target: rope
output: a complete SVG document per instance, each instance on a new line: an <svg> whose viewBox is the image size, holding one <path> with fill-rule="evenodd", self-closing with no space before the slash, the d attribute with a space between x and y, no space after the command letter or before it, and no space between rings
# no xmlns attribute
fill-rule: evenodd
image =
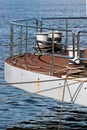
<svg viewBox="0 0 87 130"><path fill-rule="evenodd" d="M71 99L70 103L74 103L78 95L79 94L84 83L82 82L81 82L74 94L72 98Z"/></svg>
<svg viewBox="0 0 87 130"><path fill-rule="evenodd" d="M65 95L65 88L67 86L72 85L67 83L68 76L70 75L71 73L69 73L70 70L68 68L67 75L66 75L65 82L64 82L64 87L63 87L62 103L61 103L61 108L60 108L59 124L58 124L58 130L60 130L61 120L62 119L62 110L63 110L64 96ZM73 101L74 104L74 101L75 101L83 85L83 82L81 82L80 86L77 88L76 92L74 93L73 98L72 96L69 87L68 87L68 90L70 94L71 100L70 102L72 102ZM73 99L75 100L73 101ZM79 84L79 81L78 81ZM84 82L85 82L85 81ZM77 95L76 95L77 94ZM74 99L75 98L75 99Z"/></svg>
<svg viewBox="0 0 87 130"><path fill-rule="evenodd" d="M26 84L37 83L37 81L27 81L25 82L9 82L11 83L4 82L0 82L0 85L9 85L22 84ZM57 81L65 80L65 78L61 78L63 79L57 79L45 80L40 80L40 83L46 82L50 82ZM73 78L67 78L70 79L75 79ZM77 80L76 82L78 82Z"/></svg>
<svg viewBox="0 0 87 130"><path fill-rule="evenodd" d="M8 82L10 83L4 82L0 82L0 85L11 85L20 84L24 84L37 83L37 81L25 81L23 82ZM59 81L67 79L65 78L61 78L59 79L44 80L40 80L40 84L42 82L48 82ZM76 82L75 83L81 82L80 81L82 80L78 80L78 78L76 81L76 78L71 77L69 78L67 77L68 80L74 80L75 79ZM87 82L87 80L82 81L84 82ZM73 84L74 84L74 83L73 83Z"/></svg>
<svg viewBox="0 0 87 130"><path fill-rule="evenodd" d="M30 93L26 94L21 94L19 95L6 98L0 98L0 100L7 100L15 98L17 98L29 95ZM62 84L61 86L55 87L48 89L46 89L39 91L39 93L50 91L56 89L63 87L64 87ZM34 95L32 94L38 94L38 91L30 94ZM74 82L76 83L72 83L68 84L71 85L79 82ZM7 85L8 85L8 84L7 83ZM65 86L66 88L66 85Z"/></svg>
<svg viewBox="0 0 87 130"><path fill-rule="evenodd" d="M61 121L62 117L62 112L64 100L65 91L65 87L68 85L66 83L68 75L67 75L65 79L63 90L62 101L60 111L59 122L58 126L58 130L60 130Z"/></svg>
<svg viewBox="0 0 87 130"><path fill-rule="evenodd" d="M45 92L56 89L63 87L63 93L62 98L62 102L60 110L59 122L58 126L58 130L60 130L61 121L62 119L62 115L63 105L64 101L65 89L67 85L68 73L66 77L67 78L62 79L58 79L48 80L43 80L39 82L47 82L52 81L65 80L64 83L65 84L57 87L56 87L48 89L47 89L40 91L39 89L39 93L43 92L47 91ZM11 100L9 99L19 98L25 96L26 96L30 93L26 94L22 94L10 97L6 98L0 98L0 101ZM15 83L0 83L0 85L4 85L15 84L20 84L20 82L19 82ZM37 81L32 81L30 82L21 82L22 83L37 83ZM75 84L80 82L78 81L76 81L76 82L68 84L69 85ZM37 92L31 93L31 95L36 94L38 94L38 90Z"/></svg>

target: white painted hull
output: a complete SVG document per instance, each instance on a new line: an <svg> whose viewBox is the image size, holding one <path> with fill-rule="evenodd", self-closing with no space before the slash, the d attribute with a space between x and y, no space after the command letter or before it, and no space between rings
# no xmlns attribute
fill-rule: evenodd
<svg viewBox="0 0 87 130"><path fill-rule="evenodd" d="M7 82L12 84L12 86L14 86L20 89L22 89L29 92L38 94L48 97L60 100L62 100L63 92L64 88L65 80L63 80L60 78L59 78L52 76L47 75L38 73L32 71L21 69L17 67L12 66L6 62L5 63L5 79ZM71 80L67 80L65 88L64 100L65 102L74 103L85 106L87 106L87 84L85 81L84 83ZM57 81L42 82L40 81L44 81L46 80L55 80ZM18 83L20 82L24 82L24 83L16 84L13 83ZM25 83L26 82L30 82L29 83ZM35 82L32 81L37 81Z"/></svg>

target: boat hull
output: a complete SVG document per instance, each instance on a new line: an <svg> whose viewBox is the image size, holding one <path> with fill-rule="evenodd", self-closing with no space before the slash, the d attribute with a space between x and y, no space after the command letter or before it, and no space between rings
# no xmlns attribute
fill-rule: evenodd
<svg viewBox="0 0 87 130"><path fill-rule="evenodd" d="M87 84L85 81L84 83L80 81L68 80L69 79L65 80L65 79L52 76L39 73L28 70L27 70L20 68L14 66L6 62L5 63L5 80L13 86L26 91L29 92L37 94L48 97L60 100L61 101L62 101L63 93L64 91L64 100L65 102L74 103L85 106L87 106L87 100L86 102L87 96ZM64 90L65 88L65 92Z"/></svg>

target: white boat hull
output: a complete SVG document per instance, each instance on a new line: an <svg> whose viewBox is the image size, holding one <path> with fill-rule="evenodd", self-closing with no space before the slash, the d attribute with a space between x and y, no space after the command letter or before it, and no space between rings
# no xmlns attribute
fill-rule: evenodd
<svg viewBox="0 0 87 130"><path fill-rule="evenodd" d="M9 83L11 83L11 85L16 87L20 89L22 89L28 92L34 93L48 97L60 100L62 100L63 93L64 87L65 86L64 100L65 102L74 103L85 106L87 106L87 82L83 82L85 83L79 81L69 80L68 79L65 83L65 80L61 78L59 78L52 76L39 73L38 73L31 71L19 68L11 65L6 62L5 63L5 80Z"/></svg>

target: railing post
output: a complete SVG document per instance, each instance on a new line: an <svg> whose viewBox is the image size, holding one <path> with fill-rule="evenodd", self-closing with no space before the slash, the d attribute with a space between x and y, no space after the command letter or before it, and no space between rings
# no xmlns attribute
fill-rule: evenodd
<svg viewBox="0 0 87 130"><path fill-rule="evenodd" d="M77 39L77 56L79 59L80 53L80 32L78 32Z"/></svg>
<svg viewBox="0 0 87 130"><path fill-rule="evenodd" d="M52 31L52 54L51 65L51 69L50 72L51 70L50 75L53 75L54 71L54 31Z"/></svg>
<svg viewBox="0 0 87 130"><path fill-rule="evenodd" d="M25 49L26 53L25 51L25 57L26 69L28 69L28 27L26 25L26 32L25 36L26 34L25 39L25 43L26 41L25 45Z"/></svg>
<svg viewBox="0 0 87 130"><path fill-rule="evenodd" d="M26 59L28 55L28 27L26 27Z"/></svg>
<svg viewBox="0 0 87 130"><path fill-rule="evenodd" d="M36 32L38 32L38 20L36 18Z"/></svg>
<svg viewBox="0 0 87 130"><path fill-rule="evenodd" d="M10 51L11 63L13 62L13 56L14 44L14 33L13 24L11 24L10 29Z"/></svg>
<svg viewBox="0 0 87 130"><path fill-rule="evenodd" d="M40 28L41 26L40 31L41 33L42 31L42 19L40 22Z"/></svg>
<svg viewBox="0 0 87 130"><path fill-rule="evenodd" d="M67 33L68 25L68 19L66 19L66 39L65 44L67 47L68 42L67 44L68 40L68 31Z"/></svg>
<svg viewBox="0 0 87 130"><path fill-rule="evenodd" d="M75 32L72 31L72 43L73 47L72 45L73 49L73 59L75 56Z"/></svg>
<svg viewBox="0 0 87 130"><path fill-rule="evenodd" d="M22 26L20 26L20 39L19 52L19 56L23 55L22 54Z"/></svg>

